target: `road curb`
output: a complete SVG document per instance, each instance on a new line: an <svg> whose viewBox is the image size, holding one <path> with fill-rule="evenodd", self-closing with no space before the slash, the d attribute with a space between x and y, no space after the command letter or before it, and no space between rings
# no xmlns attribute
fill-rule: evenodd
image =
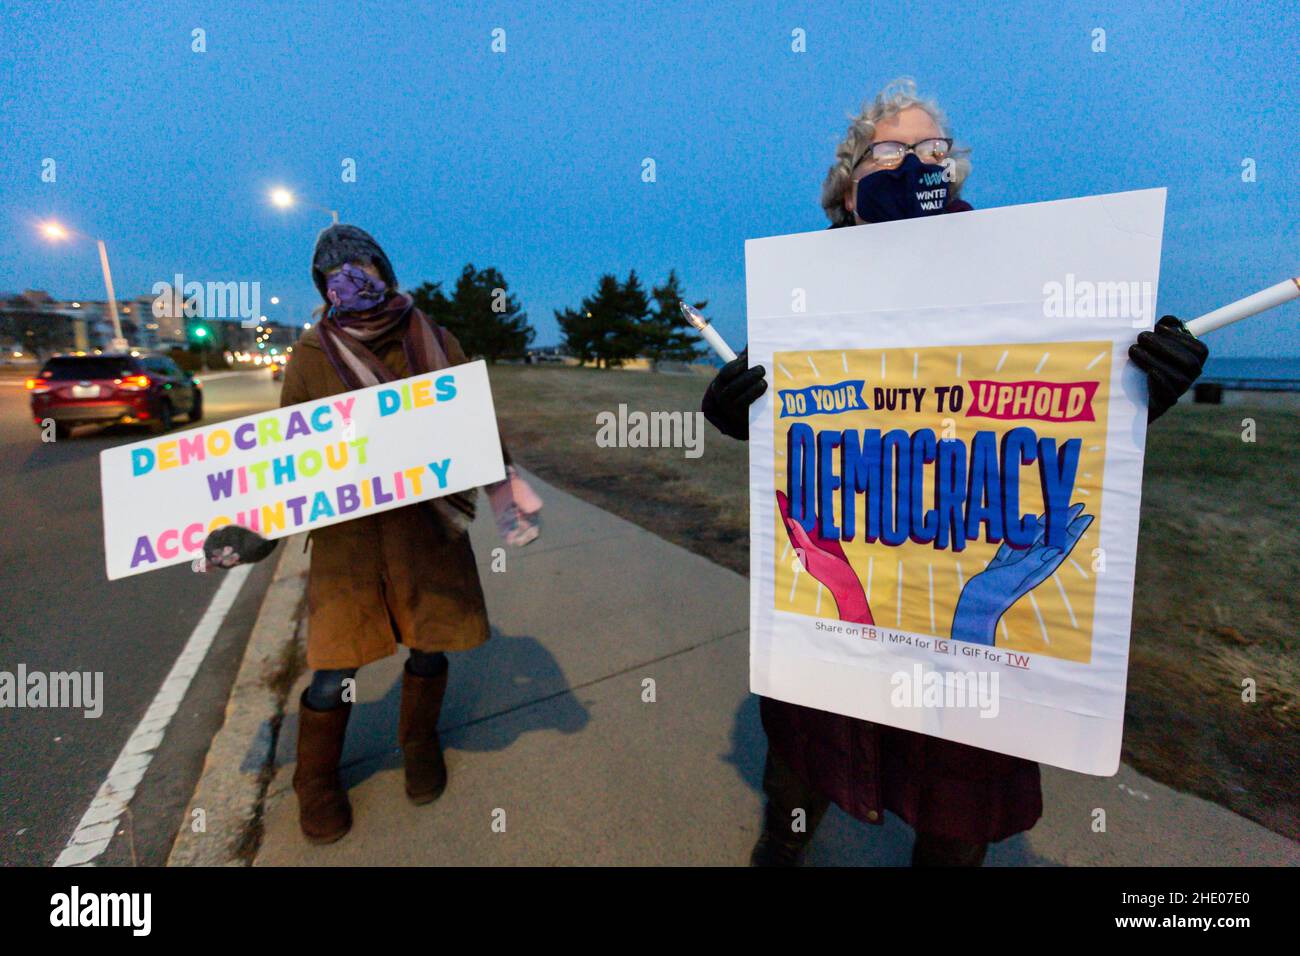
<svg viewBox="0 0 1300 956"><path fill-rule="evenodd" d="M302 535L286 538L275 573L263 599L227 704L224 723L214 737L166 864L170 866L248 866L259 841L262 803L273 768L275 743L287 696L300 656L304 627L303 610L309 558L302 545Z"/></svg>

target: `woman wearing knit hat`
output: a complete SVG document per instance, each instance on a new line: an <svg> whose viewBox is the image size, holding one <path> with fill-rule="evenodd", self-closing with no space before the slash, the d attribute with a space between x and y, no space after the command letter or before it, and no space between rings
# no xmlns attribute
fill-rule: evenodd
<svg viewBox="0 0 1300 956"><path fill-rule="evenodd" d="M475 491L369 515L311 531L307 660L314 674L301 700L297 761L293 779L303 833L311 842L328 843L343 837L351 827L351 807L337 772L352 701L346 689L360 667L394 653L399 642L411 650L403 674L398 736L404 757L406 794L416 804L430 803L442 793L448 777L436 729L449 674L446 652L472 649L490 636L484 600L466 528L473 519ZM371 236L358 227L336 223L319 234L312 261L312 277L325 302L323 318L299 339L282 388L282 407L468 362L457 340L416 308L410 296L401 292L389 258ZM537 536L540 501L515 472L506 453L507 479L486 489L503 539L521 546ZM212 533L204 544L209 564L224 568L265 558L276 545L247 529L229 525Z"/></svg>

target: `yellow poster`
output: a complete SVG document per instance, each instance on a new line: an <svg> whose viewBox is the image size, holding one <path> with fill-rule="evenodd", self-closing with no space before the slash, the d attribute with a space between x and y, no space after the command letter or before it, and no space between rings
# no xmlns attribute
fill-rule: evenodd
<svg viewBox="0 0 1300 956"><path fill-rule="evenodd" d="M775 526L773 610L872 626L862 636L878 639L890 630L996 647L1004 664L1028 666L1028 653L1087 664L1091 659L1097 573L1104 570L1102 488L1105 473L1112 342L1101 340L880 349L776 351L772 359Z"/></svg>

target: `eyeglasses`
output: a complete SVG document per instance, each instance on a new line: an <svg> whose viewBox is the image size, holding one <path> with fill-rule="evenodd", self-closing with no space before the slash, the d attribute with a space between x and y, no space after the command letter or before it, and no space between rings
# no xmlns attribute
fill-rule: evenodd
<svg viewBox="0 0 1300 956"><path fill-rule="evenodd" d="M870 144L859 163L870 161L873 165L884 168L894 168L900 165L908 152L914 153L923 163L938 164L947 158L952 148L953 142L952 138L928 138L909 145L896 141L883 141Z"/></svg>

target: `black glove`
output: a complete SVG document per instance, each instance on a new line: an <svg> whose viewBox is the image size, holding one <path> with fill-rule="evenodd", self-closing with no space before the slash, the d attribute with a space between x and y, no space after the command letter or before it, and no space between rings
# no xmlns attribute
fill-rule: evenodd
<svg viewBox="0 0 1300 956"><path fill-rule="evenodd" d="M210 533L204 541L203 549L208 566L229 569L241 564L258 562L272 553L279 543L278 539L269 540L246 528L236 525L225 525Z"/></svg>
<svg viewBox="0 0 1300 956"><path fill-rule="evenodd" d="M748 441L748 409L767 389L764 369L760 366L749 368L747 364L747 347L735 359L723 366L707 388L702 401L701 409L707 420L726 436L743 441Z"/></svg>
<svg viewBox="0 0 1300 956"><path fill-rule="evenodd" d="M1200 375L1209 352L1207 346L1196 338L1178 318L1167 314L1159 320L1153 331L1142 332L1129 350L1130 359L1147 373L1149 386L1149 404L1148 423L1153 422L1177 402Z"/></svg>

